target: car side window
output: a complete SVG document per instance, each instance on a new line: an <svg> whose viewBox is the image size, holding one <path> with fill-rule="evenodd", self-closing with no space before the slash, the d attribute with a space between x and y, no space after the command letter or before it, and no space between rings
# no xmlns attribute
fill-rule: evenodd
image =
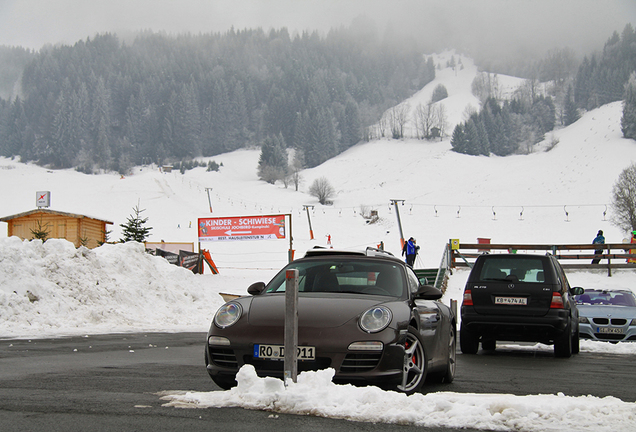
<svg viewBox="0 0 636 432"><path fill-rule="evenodd" d="M408 268L407 269L407 277L408 281L409 291L413 294L417 292L419 287L419 280L417 276L415 274L412 269Z"/></svg>

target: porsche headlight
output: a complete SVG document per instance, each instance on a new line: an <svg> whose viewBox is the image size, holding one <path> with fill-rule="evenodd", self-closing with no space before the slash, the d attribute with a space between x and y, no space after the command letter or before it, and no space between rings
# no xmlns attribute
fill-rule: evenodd
<svg viewBox="0 0 636 432"><path fill-rule="evenodd" d="M368 310L361 315L359 322L361 329L369 333L375 333L383 330L389 325L392 319L392 313L387 307L381 306L377 306Z"/></svg>
<svg viewBox="0 0 636 432"><path fill-rule="evenodd" d="M216 313L214 318L214 322L216 326L222 328L226 328L236 323L240 318L242 314L242 308L240 304L234 302L230 302L222 306Z"/></svg>

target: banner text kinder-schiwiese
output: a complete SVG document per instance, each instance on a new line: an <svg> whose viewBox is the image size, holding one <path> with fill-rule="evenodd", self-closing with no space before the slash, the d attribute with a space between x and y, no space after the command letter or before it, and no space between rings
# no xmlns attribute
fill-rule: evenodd
<svg viewBox="0 0 636 432"><path fill-rule="evenodd" d="M220 217L214 218L198 218L198 235L199 241L222 241L284 239L286 237L285 232L285 215L269 215L265 216Z"/></svg>

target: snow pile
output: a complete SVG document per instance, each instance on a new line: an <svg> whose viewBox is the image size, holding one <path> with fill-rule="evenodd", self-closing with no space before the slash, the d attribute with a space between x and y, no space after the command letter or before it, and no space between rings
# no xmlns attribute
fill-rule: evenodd
<svg viewBox="0 0 636 432"><path fill-rule="evenodd" d="M357 387L350 385L337 385L330 382L334 374L334 369L299 373L297 383L289 382L287 389L281 380L273 378L258 378L252 365L245 365L237 375L238 386L226 392L190 392L183 394L164 394L162 399L169 401L164 406L187 408L238 407L290 414L311 415L365 422L374 422L431 427L468 428L491 430L540 431L582 431L607 432L632 430L636 421L636 404L624 402L614 397L570 397L562 394L518 396L505 394L464 394L444 392L406 396L400 393L382 390L376 387Z"/></svg>
<svg viewBox="0 0 636 432"><path fill-rule="evenodd" d="M196 276L189 270L169 264L164 258L152 256L144 252L144 245L137 243L107 245L91 250L81 247L77 249L69 241L57 239L25 241L13 237L0 239L0 310L3 319L0 323L0 337L32 337L55 336L63 334L103 333L158 330L165 331L206 331L212 316L223 301L217 291L208 289L209 278Z"/></svg>

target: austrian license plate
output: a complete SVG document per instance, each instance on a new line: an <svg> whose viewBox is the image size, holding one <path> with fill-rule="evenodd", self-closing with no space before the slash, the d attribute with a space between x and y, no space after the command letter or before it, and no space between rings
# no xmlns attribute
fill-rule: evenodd
<svg viewBox="0 0 636 432"><path fill-rule="evenodd" d="M254 358L271 359L284 359L284 346L280 345L270 345L254 344ZM297 360L315 360L315 347L309 346L299 346L297 349Z"/></svg>
<svg viewBox="0 0 636 432"><path fill-rule="evenodd" d="M495 297L495 304L512 305L527 305L527 298L523 297Z"/></svg>
<svg viewBox="0 0 636 432"><path fill-rule="evenodd" d="M604 327L600 327L598 328L597 329L597 333L616 334L623 334L624 332L622 328L614 328Z"/></svg>

